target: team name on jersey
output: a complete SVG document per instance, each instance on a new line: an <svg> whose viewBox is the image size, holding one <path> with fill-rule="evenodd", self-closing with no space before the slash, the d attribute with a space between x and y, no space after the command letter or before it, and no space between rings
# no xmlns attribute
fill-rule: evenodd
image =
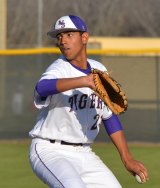
<svg viewBox="0 0 160 188"><path fill-rule="evenodd" d="M69 111L75 110L79 110L79 109L81 110L87 107L92 108L102 109L103 105L103 101L94 93L93 93L89 96L86 94L75 94L70 97L69 98L68 102L69 102L71 110Z"/></svg>

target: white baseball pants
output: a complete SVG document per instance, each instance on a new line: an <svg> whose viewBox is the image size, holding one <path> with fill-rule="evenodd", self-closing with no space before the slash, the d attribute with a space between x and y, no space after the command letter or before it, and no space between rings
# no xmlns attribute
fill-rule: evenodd
<svg viewBox="0 0 160 188"><path fill-rule="evenodd" d="M33 170L38 177L46 184L51 188L121 188L121 186L113 174L100 159L92 150L89 146L73 146L63 145L55 143L50 143L50 141L36 138L32 140L32 143L30 147L30 162Z"/></svg>

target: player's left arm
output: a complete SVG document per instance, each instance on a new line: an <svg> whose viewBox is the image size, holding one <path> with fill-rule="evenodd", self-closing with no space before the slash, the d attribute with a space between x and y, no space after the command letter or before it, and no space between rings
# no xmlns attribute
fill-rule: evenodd
<svg viewBox="0 0 160 188"><path fill-rule="evenodd" d="M122 161L127 170L134 175L139 175L142 181L145 182L147 179L148 181L148 172L145 166L139 161L135 160L129 150L128 145L125 138L123 130L119 130L110 135L110 137L112 141L116 147L120 155Z"/></svg>

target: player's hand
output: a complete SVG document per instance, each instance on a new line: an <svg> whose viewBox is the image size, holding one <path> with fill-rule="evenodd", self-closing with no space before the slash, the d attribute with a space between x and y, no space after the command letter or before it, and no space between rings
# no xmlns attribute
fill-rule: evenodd
<svg viewBox="0 0 160 188"><path fill-rule="evenodd" d="M95 85L93 79L93 74L92 73L86 76L87 86L88 87L94 90L95 89Z"/></svg>
<svg viewBox="0 0 160 188"><path fill-rule="evenodd" d="M148 172L145 166L140 162L136 160L132 159L131 159L126 162L124 164L126 168L131 174L135 176L136 174L139 175L142 181L143 182L147 181L149 179Z"/></svg>

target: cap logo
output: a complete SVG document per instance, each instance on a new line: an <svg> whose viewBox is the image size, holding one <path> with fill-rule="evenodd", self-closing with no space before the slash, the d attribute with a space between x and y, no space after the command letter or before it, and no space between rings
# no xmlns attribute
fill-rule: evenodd
<svg viewBox="0 0 160 188"><path fill-rule="evenodd" d="M59 20L58 24L61 28L65 28L65 24L64 20Z"/></svg>

